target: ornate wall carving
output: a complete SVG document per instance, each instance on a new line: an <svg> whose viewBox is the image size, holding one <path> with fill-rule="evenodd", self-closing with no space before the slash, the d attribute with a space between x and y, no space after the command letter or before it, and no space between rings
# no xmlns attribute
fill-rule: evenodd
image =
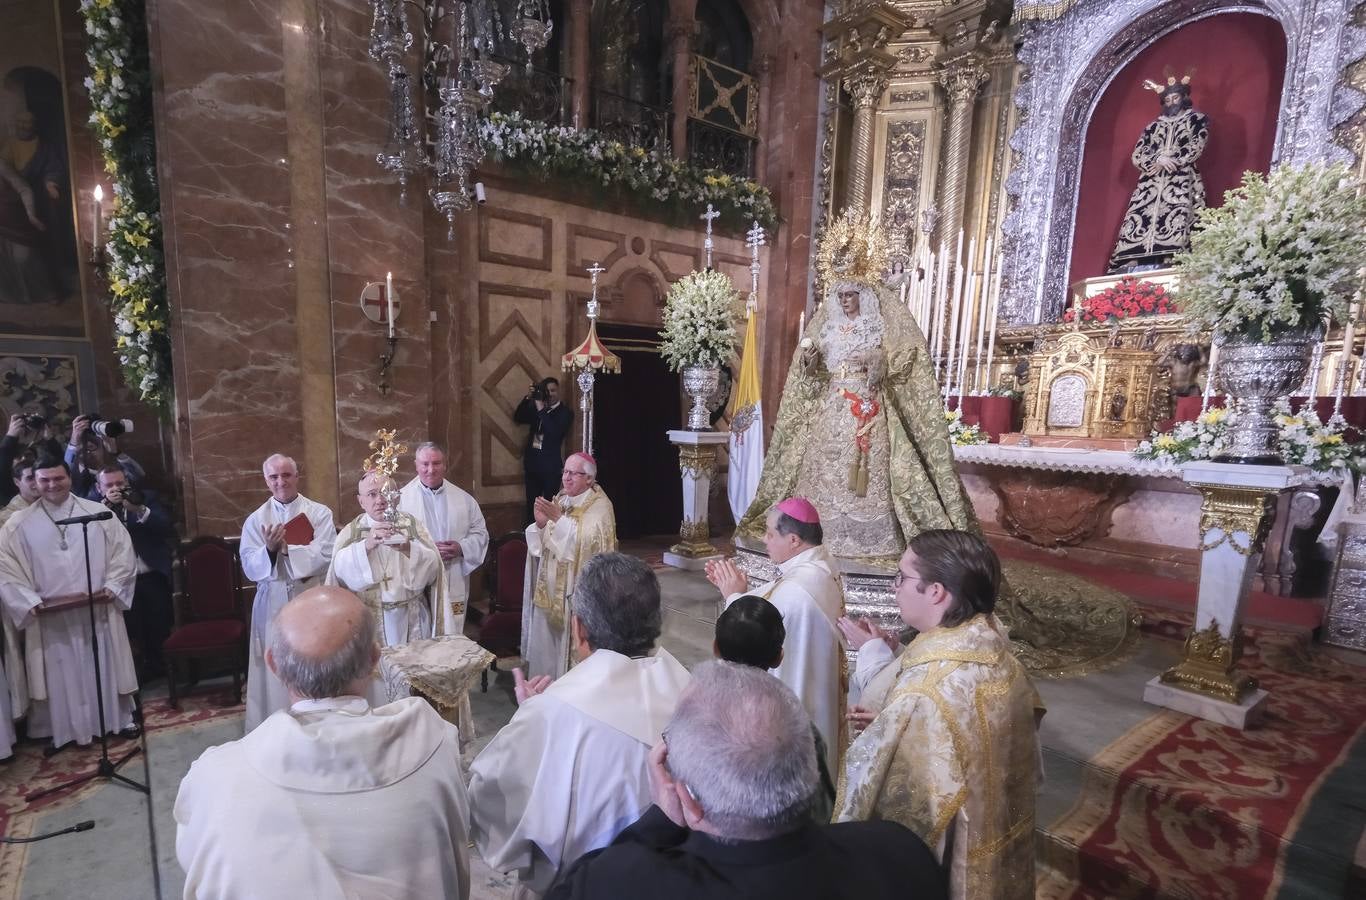
<svg viewBox="0 0 1366 900"><path fill-rule="evenodd" d="M1334 129L1361 109L1366 97L1343 80L1348 67L1366 55L1366 31L1349 22L1354 0L1259 0L1237 3L1208 0L1083 0L1057 20L1024 22L1019 29L1019 58L1024 70L1015 98L1021 121L1009 144L1017 156L1006 186L1013 206L1003 225L1003 318L1018 324L1052 321L1066 304L1073 223L1085 132L1091 109L1114 73L1148 44L1187 22L1224 12L1251 12L1274 16L1285 29L1288 44L1287 71L1275 152L1276 161L1299 162L1321 158L1352 159L1352 152L1334 142Z"/></svg>
<svg viewBox="0 0 1366 900"><path fill-rule="evenodd" d="M888 125L885 146L885 168L883 182L883 201L882 220L892 233L893 245L897 252L909 255L918 216L925 148L926 122L922 119L893 121Z"/></svg>

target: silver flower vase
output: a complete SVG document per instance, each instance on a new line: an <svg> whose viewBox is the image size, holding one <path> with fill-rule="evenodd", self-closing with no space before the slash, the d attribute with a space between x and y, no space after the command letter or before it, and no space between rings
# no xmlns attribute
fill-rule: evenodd
<svg viewBox="0 0 1366 900"><path fill-rule="evenodd" d="M1283 463L1279 450L1279 429L1272 413L1274 401L1298 389L1306 377L1317 335L1304 331L1289 331L1281 334L1270 343L1244 342L1231 340L1224 344L1217 359L1217 383L1221 391L1234 397L1236 416L1230 425L1222 451L1212 461L1251 464L1278 465Z"/></svg>
<svg viewBox="0 0 1366 900"><path fill-rule="evenodd" d="M720 367L689 365L682 369L682 381L685 392L693 399L693 406L688 414L687 429L693 431L711 431L710 412L706 402L718 391L720 384Z"/></svg>

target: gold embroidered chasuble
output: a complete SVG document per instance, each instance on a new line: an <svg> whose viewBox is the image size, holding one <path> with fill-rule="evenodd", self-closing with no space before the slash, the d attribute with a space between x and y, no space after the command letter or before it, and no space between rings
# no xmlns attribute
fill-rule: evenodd
<svg viewBox="0 0 1366 900"><path fill-rule="evenodd" d="M1038 762L1035 710L1039 698L995 617L980 614L962 625L922 633L908 646L900 662L896 683L879 715L848 748L835 821L883 819L897 821L915 831L947 866L952 898L1032 898L1034 894L1034 815Z"/></svg>
<svg viewBox="0 0 1366 900"><path fill-rule="evenodd" d="M550 540L543 540L540 561L532 596L533 603L543 612L548 623L553 630L560 632L567 627L569 604L579 572L589 559L599 553L616 551L618 547L613 504L601 487L596 485L589 489L587 499L570 507L564 514L575 523L574 538L567 547ZM553 501L560 504L566 496L561 492Z"/></svg>
<svg viewBox="0 0 1366 900"><path fill-rule="evenodd" d="M368 588L354 591L372 613L381 645L387 645L384 612L385 608L406 605L408 600L385 601L386 579L395 578L376 557L384 551L381 547L369 552L372 570L377 573L378 580ZM370 530L368 514L362 512L338 534L334 548L334 561L323 582L330 585L343 583L336 577L336 554L353 544L367 540ZM432 621L432 637L443 634L443 611L446 605L446 581L444 567L425 590L424 594ZM439 557L439 552L425 526L408 513L400 511L396 524L396 532L405 536L414 545L420 544Z"/></svg>

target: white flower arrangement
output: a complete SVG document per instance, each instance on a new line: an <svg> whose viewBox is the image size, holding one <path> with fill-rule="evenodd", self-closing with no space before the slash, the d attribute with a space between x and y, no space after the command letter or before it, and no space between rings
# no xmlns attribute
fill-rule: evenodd
<svg viewBox="0 0 1366 900"><path fill-rule="evenodd" d="M978 425L965 425L962 420L962 411L956 408L951 410L946 409L944 413L950 439L952 444L963 446L982 444L988 442L988 436L982 433Z"/></svg>
<svg viewBox="0 0 1366 900"><path fill-rule="evenodd" d="M166 413L171 406L171 360L168 305L163 267L161 226L154 154L151 82L143 7L141 0L80 0L88 36L86 56L92 74L83 80L92 106L90 122L113 185L104 250L116 349L126 383L137 391L144 401Z"/></svg>
<svg viewBox="0 0 1366 900"><path fill-rule="evenodd" d="M485 150L495 161L520 163L532 169L588 180L606 187L617 187L653 203L690 211L712 204L725 219L742 228L754 221L771 230L778 220L769 192L755 182L687 164L663 154L609 139L593 129L578 129L525 119L519 114L494 113L480 121L479 132Z"/></svg>
<svg viewBox="0 0 1366 900"><path fill-rule="evenodd" d="M688 366L718 367L732 360L738 338L735 325L743 313L739 295L726 275L713 270L689 274L672 285L667 297L663 318L661 354L673 371L677 372Z"/></svg>
<svg viewBox="0 0 1366 900"><path fill-rule="evenodd" d="M1248 171L1241 185L1227 193L1222 207L1204 209L1198 216L1190 249L1173 260L1181 275L1180 303L1194 327L1204 327L1242 340L1267 342L1284 330L1315 329L1324 318L1344 321L1357 270L1366 256L1366 198L1358 189L1351 170L1341 163L1278 166L1267 176Z"/></svg>
<svg viewBox="0 0 1366 900"><path fill-rule="evenodd" d="M1291 413L1288 399L1283 398L1274 405L1275 422L1280 429L1278 439L1279 453L1287 464L1306 466L1317 471L1347 471L1360 472L1366 469L1366 457L1361 444L1347 443L1345 436L1348 424L1338 416L1325 423L1320 420L1312 404L1307 404L1297 413ZM1233 398L1226 398L1227 408L1210 407L1197 420L1177 423L1170 432L1156 432L1134 449L1133 456L1143 459L1162 459L1176 463L1209 458L1222 452L1225 435L1238 416L1232 410Z"/></svg>

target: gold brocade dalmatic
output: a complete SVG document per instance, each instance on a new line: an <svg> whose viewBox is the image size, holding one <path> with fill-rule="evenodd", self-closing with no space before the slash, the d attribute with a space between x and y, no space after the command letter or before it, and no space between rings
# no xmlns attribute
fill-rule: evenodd
<svg viewBox="0 0 1366 900"><path fill-rule="evenodd" d="M1038 759L1035 717L1038 696L997 622L982 614L959 626L933 630L917 637L905 650L895 685L877 718L848 748L835 821L884 819L899 822L917 833L948 867L952 898L1032 898L1034 894L1034 814Z"/></svg>
<svg viewBox="0 0 1366 900"><path fill-rule="evenodd" d="M564 513L576 523L576 536L572 557L558 555L552 548L544 545L533 594L533 603L544 612L547 621L554 630L561 631L566 627L568 607L577 579L577 575L585 563L596 554L617 551L617 539L613 504L600 486L590 488L590 498ZM554 502L559 503L562 495L556 495Z"/></svg>

